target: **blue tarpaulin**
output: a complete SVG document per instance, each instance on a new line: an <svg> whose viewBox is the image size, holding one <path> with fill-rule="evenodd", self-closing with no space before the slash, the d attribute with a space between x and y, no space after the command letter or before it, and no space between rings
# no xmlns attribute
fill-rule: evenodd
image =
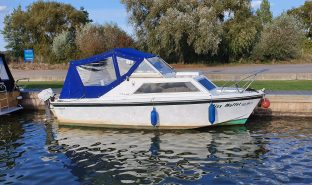
<svg viewBox="0 0 312 185"><path fill-rule="evenodd" d="M121 83L134 72L142 61L146 58L156 57L155 55L148 53L143 52L130 48L117 48L107 52L87 58L70 62L70 66L67 74L61 94L59 99L65 99L88 98L97 98L103 95ZM114 71L117 79L108 84L102 85L91 85L85 86L78 71L77 67L99 62L107 59L108 58L112 58L113 60ZM118 65L121 61L116 60L121 58L133 61L133 63L130 68L126 73L122 74L120 73L120 69ZM123 63L126 60L122 60Z"/></svg>

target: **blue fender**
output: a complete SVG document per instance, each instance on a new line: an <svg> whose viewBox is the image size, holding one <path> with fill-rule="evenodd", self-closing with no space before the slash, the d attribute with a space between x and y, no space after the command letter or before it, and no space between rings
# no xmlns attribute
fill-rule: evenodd
<svg viewBox="0 0 312 185"><path fill-rule="evenodd" d="M214 105L213 104L212 102L209 107L209 112L208 110L209 114L209 122L212 124L214 124L216 117L215 119L216 115L216 109Z"/></svg>
<svg viewBox="0 0 312 185"><path fill-rule="evenodd" d="M156 127L155 126L157 125L158 121L158 114L155 107L154 106L151 112L151 122L152 126Z"/></svg>

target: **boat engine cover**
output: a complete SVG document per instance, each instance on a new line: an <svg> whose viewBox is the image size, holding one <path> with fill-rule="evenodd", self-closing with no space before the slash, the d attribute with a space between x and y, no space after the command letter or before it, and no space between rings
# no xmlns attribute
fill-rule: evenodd
<svg viewBox="0 0 312 185"><path fill-rule="evenodd" d="M42 91L38 94L38 98L42 101L46 101L53 97L54 95L53 91L50 87L49 89L46 89Z"/></svg>

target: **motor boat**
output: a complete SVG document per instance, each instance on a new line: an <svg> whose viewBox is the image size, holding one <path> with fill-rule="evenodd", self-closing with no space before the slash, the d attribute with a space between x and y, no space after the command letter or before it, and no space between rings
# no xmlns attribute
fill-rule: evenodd
<svg viewBox="0 0 312 185"><path fill-rule="evenodd" d="M20 92L18 88L15 83L14 79L10 71L6 62L4 54L0 54L0 116L14 112L22 109L22 108L18 103L18 99L21 99Z"/></svg>
<svg viewBox="0 0 312 185"><path fill-rule="evenodd" d="M219 87L206 77L199 72L177 72L158 56L153 54L147 53L130 48L117 48L102 54L97 55L92 57L71 62L60 96L52 101L50 99L50 106L52 111L60 124L84 126L142 128L183 129L187 129L221 125L229 125L244 124L255 108L265 95L264 90L255 90L249 88L251 82L243 87L238 87L236 82L234 86L226 87ZM41 100L46 101L52 97L54 93L48 93L43 91L41 94Z"/></svg>

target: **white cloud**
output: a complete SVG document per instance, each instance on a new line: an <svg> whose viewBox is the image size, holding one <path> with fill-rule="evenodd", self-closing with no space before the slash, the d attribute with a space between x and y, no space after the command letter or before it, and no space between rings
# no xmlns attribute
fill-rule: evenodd
<svg viewBox="0 0 312 185"><path fill-rule="evenodd" d="M253 0L251 3L251 5L253 9L257 9L261 7L260 6L262 2L262 0Z"/></svg>
<svg viewBox="0 0 312 185"><path fill-rule="evenodd" d="M5 11L7 8L7 6L0 5L0 12Z"/></svg>

